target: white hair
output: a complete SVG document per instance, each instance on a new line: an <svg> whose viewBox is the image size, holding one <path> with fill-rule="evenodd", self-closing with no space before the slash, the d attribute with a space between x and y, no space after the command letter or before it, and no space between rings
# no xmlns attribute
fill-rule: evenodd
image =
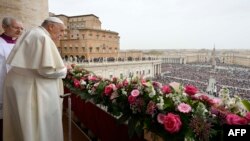
<svg viewBox="0 0 250 141"><path fill-rule="evenodd" d="M7 27L11 25L13 20L17 20L15 18L11 17L4 17L2 21L2 26L7 26Z"/></svg>

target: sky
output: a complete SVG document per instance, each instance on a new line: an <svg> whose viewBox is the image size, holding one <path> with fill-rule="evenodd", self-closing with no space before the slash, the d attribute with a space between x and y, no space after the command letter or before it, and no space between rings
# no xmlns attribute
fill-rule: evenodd
<svg viewBox="0 0 250 141"><path fill-rule="evenodd" d="M203 49L211 49L215 46L216 49L250 49L250 0L49 0L49 11L56 14L62 14L70 16L93 14L97 16L102 23L102 29L118 32L120 37L120 49Z"/></svg>

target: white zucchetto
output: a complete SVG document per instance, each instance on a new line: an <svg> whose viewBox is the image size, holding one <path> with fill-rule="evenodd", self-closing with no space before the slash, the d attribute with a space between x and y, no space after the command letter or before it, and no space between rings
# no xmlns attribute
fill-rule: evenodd
<svg viewBox="0 0 250 141"><path fill-rule="evenodd" d="M64 24L62 20L56 17L49 17L45 19L45 21L49 21L57 23Z"/></svg>

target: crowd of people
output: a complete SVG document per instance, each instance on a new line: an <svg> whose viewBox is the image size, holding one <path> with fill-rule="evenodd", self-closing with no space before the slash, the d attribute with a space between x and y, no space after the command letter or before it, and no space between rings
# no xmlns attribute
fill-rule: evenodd
<svg viewBox="0 0 250 141"><path fill-rule="evenodd" d="M174 81L177 82L184 84L184 85L191 84L197 87L202 92L207 92L207 90L209 83L209 79L211 78L215 79L216 83L215 84L215 92L214 90L215 95L218 95L219 90L225 87L229 89L230 93L231 96L236 94L243 98L249 99L250 101L250 69L246 67L242 67L233 65L217 65L215 69L213 69L211 65L207 64L200 64L194 63L196 64L162 64L162 75L154 79L161 82L161 83L166 84Z"/></svg>

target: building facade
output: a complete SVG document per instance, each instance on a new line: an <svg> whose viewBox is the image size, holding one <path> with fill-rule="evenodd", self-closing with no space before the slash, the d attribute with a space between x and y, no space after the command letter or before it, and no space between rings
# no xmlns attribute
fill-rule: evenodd
<svg viewBox="0 0 250 141"><path fill-rule="evenodd" d="M118 53L120 49L119 38L120 40L119 34L116 32L108 30L101 29L101 22L97 16L91 14L89 15L70 16L62 15L54 15L64 21L67 28L64 36L57 44L59 51L64 59L67 60L69 59L76 60L79 62L86 61L98 61L109 60L113 61L118 57Z"/></svg>
<svg viewBox="0 0 250 141"><path fill-rule="evenodd" d="M250 51L248 50L244 50L246 51L225 51L222 53L221 54L219 58L221 63L228 64L239 65L247 67L250 67Z"/></svg>
<svg viewBox="0 0 250 141"><path fill-rule="evenodd" d="M166 50L168 51L164 51L164 54L159 56L156 56L156 58L161 58L163 64L164 63L183 64L190 63L207 63L211 61L211 51L207 50Z"/></svg>
<svg viewBox="0 0 250 141"><path fill-rule="evenodd" d="M114 77L123 78L128 78L136 76L140 77L142 76L146 78L151 77L151 78L157 76L161 74L161 60L157 59L155 60L148 60L128 61L116 61L110 62L106 61L102 62L84 62L80 63L68 61L67 60L66 64L72 64L72 63L82 66L80 65L84 66L84 68L95 73L95 74L104 78L110 79Z"/></svg>

